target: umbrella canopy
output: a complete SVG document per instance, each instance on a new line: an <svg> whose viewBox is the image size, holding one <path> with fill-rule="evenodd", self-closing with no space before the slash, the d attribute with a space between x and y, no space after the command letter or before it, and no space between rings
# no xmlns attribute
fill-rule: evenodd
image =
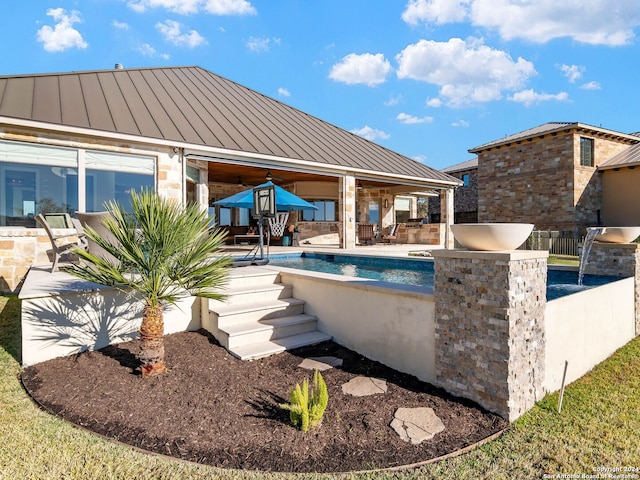
<svg viewBox="0 0 640 480"><path fill-rule="evenodd" d="M292 193L276 185L269 181L254 188L260 188L274 186L275 192L275 205L277 211L288 210L316 210L317 207ZM250 209L254 207L253 188L237 193L229 197L214 202L215 205L219 205L225 207L248 208Z"/></svg>

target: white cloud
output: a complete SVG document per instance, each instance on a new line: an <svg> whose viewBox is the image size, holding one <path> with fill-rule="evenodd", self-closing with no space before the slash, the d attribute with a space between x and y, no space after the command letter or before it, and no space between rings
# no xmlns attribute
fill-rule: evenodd
<svg viewBox="0 0 640 480"><path fill-rule="evenodd" d="M204 12L216 15L253 15L257 13L251 3L245 0L130 0L128 3L129 8L140 13L152 8L161 8L174 13L186 15Z"/></svg>
<svg viewBox="0 0 640 480"><path fill-rule="evenodd" d="M290 91L288 89L281 87L279 88L278 89L278 95L285 97L290 97L291 95Z"/></svg>
<svg viewBox="0 0 640 480"><path fill-rule="evenodd" d="M155 56L156 52L155 48L153 48L150 44L146 43L144 43L137 48L137 51L141 53L142 55L151 57Z"/></svg>
<svg viewBox="0 0 640 480"><path fill-rule="evenodd" d="M374 129L366 125L359 129L355 129L351 130L351 132L364 138L371 141L374 141L378 139L386 139L390 138L390 135L380 130Z"/></svg>
<svg viewBox="0 0 640 480"><path fill-rule="evenodd" d="M635 0L617 0L614 5L610 0L565 0L561 1L551 0L524 1L519 0L472 0L471 13L473 25L497 29L503 39L510 40L519 38L536 43L545 43L556 38L568 37L580 43L616 46L631 43L634 37L634 28L640 24L640 4Z"/></svg>
<svg viewBox="0 0 640 480"><path fill-rule="evenodd" d="M270 46L271 42L278 45L282 42L279 38L270 38L250 37L245 46L250 50L256 53L266 52L270 50Z"/></svg>
<svg viewBox="0 0 640 480"><path fill-rule="evenodd" d="M391 70L391 66L389 61L385 59L383 54L373 54L367 53L358 55L353 53L346 56L338 63L333 66L329 75L331 79L348 84L364 84L371 87L385 82L386 77Z"/></svg>
<svg viewBox="0 0 640 480"><path fill-rule="evenodd" d="M47 9L46 15L52 17L55 23L54 27L47 25L40 28L37 32L37 38L39 42L43 43L43 47L46 51L53 52L59 52L72 48L85 49L89 45L84 40L80 32L72 27L76 23L81 23L80 12L74 10L68 14L64 8Z"/></svg>
<svg viewBox="0 0 640 480"><path fill-rule="evenodd" d="M427 24L439 24L465 21L469 19L474 26L498 31L503 39L508 40L519 38L535 43L545 43L557 38L569 38L580 43L615 46L631 44L635 36L634 29L640 25L640 3L635 0L617 0L614 4L609 0L562 0L424 0L408 0L401 18L410 25Z"/></svg>
<svg viewBox="0 0 640 480"><path fill-rule="evenodd" d="M165 40L175 45L180 46L194 47L208 43L196 30L191 30L187 33L182 33L182 25L178 22L171 20L167 20L163 23L159 22L154 26L163 36Z"/></svg>
<svg viewBox="0 0 640 480"><path fill-rule="evenodd" d="M430 116L420 117L413 116L405 113L399 113L396 118L398 120L404 124L413 124L430 123L433 121L433 117Z"/></svg>
<svg viewBox="0 0 640 480"><path fill-rule="evenodd" d="M430 98L426 100L426 105L433 108L438 108L442 106L444 104L443 103L442 99L438 98Z"/></svg>
<svg viewBox="0 0 640 480"><path fill-rule="evenodd" d="M455 22L463 22L468 15L468 5L471 0L410 0L407 4L401 18L410 25L416 26L420 23L430 23L441 24Z"/></svg>
<svg viewBox="0 0 640 480"><path fill-rule="evenodd" d="M427 161L427 157L425 155L419 154L421 155L416 155L412 157L411 158L419 162L424 163Z"/></svg>
<svg viewBox="0 0 640 480"><path fill-rule="evenodd" d="M121 22L117 20L113 19L115 20L112 20L112 26L117 29L123 30L127 30L129 29L129 25L125 22Z"/></svg>
<svg viewBox="0 0 640 480"><path fill-rule="evenodd" d="M407 78L426 82L440 86L439 101L452 107L459 107L469 104L487 102L500 99L504 90L515 90L523 87L528 78L536 74L533 64L521 58L514 62L507 52L494 49L484 45L481 40L475 39L463 40L459 38L452 38L446 42L423 40L408 46L396 56L399 66L397 73L398 78ZM427 104L433 107L440 104L432 99Z"/></svg>
<svg viewBox="0 0 640 480"><path fill-rule="evenodd" d="M464 120L460 120L452 123L451 126L465 128L470 126L469 122L468 122Z"/></svg>
<svg viewBox="0 0 640 480"><path fill-rule="evenodd" d="M581 78L583 73L585 70L585 66L572 65L568 65L564 64L559 67L567 79L568 79L570 83L574 83Z"/></svg>
<svg viewBox="0 0 640 480"><path fill-rule="evenodd" d="M205 3L205 10L209 13L217 15L253 15L257 13L255 8L251 4L251 3L245 0L207 0Z"/></svg>
<svg viewBox="0 0 640 480"><path fill-rule="evenodd" d="M526 107L543 102L552 101L568 101L568 95L566 92L562 92L555 94L538 93L532 89L528 89L516 93L507 99L515 102L524 104Z"/></svg>
<svg viewBox="0 0 640 480"><path fill-rule="evenodd" d="M400 93L396 95L391 95L388 100L384 102L385 107L386 106L395 106L399 104L403 101L403 97Z"/></svg>
<svg viewBox="0 0 640 480"><path fill-rule="evenodd" d="M593 81L591 81L581 85L579 88L585 90L600 90L601 86L599 82Z"/></svg>

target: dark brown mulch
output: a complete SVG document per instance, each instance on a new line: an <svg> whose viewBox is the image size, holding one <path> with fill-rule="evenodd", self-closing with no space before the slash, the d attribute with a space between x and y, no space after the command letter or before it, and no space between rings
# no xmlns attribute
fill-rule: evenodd
<svg viewBox="0 0 640 480"><path fill-rule="evenodd" d="M233 357L203 330L165 336L166 358L171 372L151 379L142 379L136 371L139 345L137 340L70 357L55 359L24 369L22 382L35 400L48 410L69 421L136 447L196 462L227 468L291 472L337 472L382 468L417 463L459 450L505 428L507 422L469 402L453 398L444 392L409 375L400 373L332 342L302 348L255 361L241 361ZM312 372L298 367L304 357L335 356L344 359L344 366L322 372L329 391L329 403L321 427L304 434L290 425L288 412L278 406L288 401L290 388L306 378L312 379ZM432 407L447 429L419 445L404 442L390 426L395 410L400 407ZM341 385L360 375L382 378L388 381L388 393L364 397L343 395Z"/></svg>

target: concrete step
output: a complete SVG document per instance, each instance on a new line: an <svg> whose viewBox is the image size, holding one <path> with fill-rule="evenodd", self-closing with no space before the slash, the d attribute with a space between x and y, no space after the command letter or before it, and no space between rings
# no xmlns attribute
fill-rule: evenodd
<svg viewBox="0 0 640 480"><path fill-rule="evenodd" d="M222 345L229 349L237 348L243 346L282 338L315 331L316 327L317 318L313 316L305 314L300 314L255 322L236 324L220 329L220 335L219 340Z"/></svg>
<svg viewBox="0 0 640 480"><path fill-rule="evenodd" d="M209 299L209 309L214 311L220 307L226 305L234 305L259 302L263 302L292 297L293 286L279 283L271 284L245 285L225 289L224 294L228 297L223 301Z"/></svg>
<svg viewBox="0 0 640 480"><path fill-rule="evenodd" d="M258 267L250 266L248 267L232 268L228 278L227 289L236 289L244 287L248 287L251 288L260 285L267 285L277 283L279 276L279 272L273 270L265 269Z"/></svg>
<svg viewBox="0 0 640 480"><path fill-rule="evenodd" d="M210 322L215 322L218 329L224 329L231 325L241 323L254 322L304 313L304 301L293 298L283 298L280 299L258 302L235 304L225 304L216 306L215 310L209 310Z"/></svg>
<svg viewBox="0 0 640 480"><path fill-rule="evenodd" d="M243 346L231 349L229 349L230 353L236 357L243 360L251 360L265 357L288 350L304 346L317 344L326 341L331 340L331 336L316 330L315 331L273 340Z"/></svg>

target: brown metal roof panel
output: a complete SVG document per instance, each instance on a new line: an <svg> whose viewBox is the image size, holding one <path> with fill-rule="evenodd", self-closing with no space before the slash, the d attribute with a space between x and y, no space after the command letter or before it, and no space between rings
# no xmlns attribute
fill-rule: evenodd
<svg viewBox="0 0 640 480"><path fill-rule="evenodd" d="M222 88L216 81L216 76L195 67L189 83L192 90L199 98L203 109L203 117L207 119L207 123L211 129L222 136L223 144L229 148L242 150L246 148L251 151L269 154L274 153L271 149L261 145L260 141L246 126L246 120L242 121L238 116L237 104L231 97L230 93Z"/></svg>
<svg viewBox="0 0 640 480"><path fill-rule="evenodd" d="M98 130L115 132L116 128L97 74L92 73L79 76L82 91L85 101L88 118L89 127Z"/></svg>
<svg viewBox="0 0 640 480"><path fill-rule="evenodd" d="M207 127L217 139L217 144L214 146L219 146L235 150L240 150L240 146L234 137L229 133L234 129L231 129L216 106L216 102L212 102L210 98L203 99L203 102L208 115L206 120L202 119ZM200 79L201 75L200 69L194 68L193 73L194 77ZM202 96L204 97L211 94L207 88L203 88Z"/></svg>
<svg viewBox="0 0 640 480"><path fill-rule="evenodd" d="M137 125L128 105L125 100L123 93L115 79L112 71L99 73L98 78L106 99L111 116L118 132L123 134L140 135L141 132Z"/></svg>
<svg viewBox="0 0 640 480"><path fill-rule="evenodd" d="M141 94L145 87L144 85L138 86L134 83L131 75L133 71L124 70L118 70L113 73L114 78L119 87L125 102L140 134L147 137L156 138L162 138L163 136L154 118L150 113L148 108Z"/></svg>
<svg viewBox="0 0 640 480"><path fill-rule="evenodd" d="M202 139L202 143L208 145L221 146L225 148L231 147L223 144L214 134L207 124L214 121L213 117L208 113L207 108L202 105L201 101L198 97L202 93L194 94L192 84L181 69L165 69L158 72L158 77L160 81L174 101L179 104L191 124L193 129ZM237 139L234 143L240 146L236 148L243 149L246 145L250 150L247 151L255 151L251 145L241 139Z"/></svg>
<svg viewBox="0 0 640 480"><path fill-rule="evenodd" d="M142 102L145 106L152 118L158 129L162 138L179 141L184 141L184 138L179 131L174 122L175 112L179 109L175 108L170 112L165 109L172 107L170 99L159 99L165 92L161 90L156 90L152 89L145 75L146 71L132 70L130 73L130 78Z"/></svg>
<svg viewBox="0 0 640 480"><path fill-rule="evenodd" d="M215 120L210 111L215 108L219 111L222 116L221 121L226 122L226 129L231 133L235 131L237 135L233 135L242 150L249 152L268 154L274 154L271 150L262 144L250 127L250 123L239 113L238 106L228 98L228 93L217 89L212 85L201 84L199 89L192 75L187 75L182 70L174 75L179 76L185 88L182 92L194 109L203 118L208 118L210 122Z"/></svg>
<svg viewBox="0 0 640 480"><path fill-rule="evenodd" d="M58 80L59 81L60 103L60 108L62 119L62 123L68 125L82 127L86 128L90 126L88 117L87 108L81 85L79 76L60 76Z"/></svg>
<svg viewBox="0 0 640 480"><path fill-rule="evenodd" d="M291 130L282 123L281 115L274 108L275 100L271 105L253 91L243 89L232 82L224 82L219 78L212 78L218 89L235 107L235 115L243 125L247 125L254 131L259 142L272 154L301 159L310 157L309 153L301 153L299 147L291 135Z"/></svg>
<svg viewBox="0 0 640 480"><path fill-rule="evenodd" d="M640 165L640 144L635 144L626 149L603 162L598 165L598 169L604 170L609 169L622 167Z"/></svg>
<svg viewBox="0 0 640 480"><path fill-rule="evenodd" d="M33 98L33 119L36 120L51 123L62 123L61 103L59 81L59 77L53 76L40 77L35 78Z"/></svg>
<svg viewBox="0 0 640 480"><path fill-rule="evenodd" d="M26 77L20 78L8 78L2 101L0 115L25 119L32 119L33 92L34 90L34 78Z"/></svg>
<svg viewBox="0 0 640 480"><path fill-rule="evenodd" d="M177 131L176 140L190 143L203 144L202 138L194 128L192 123L183 110L176 102L181 100L181 98L176 98L167 91L166 84L172 89L174 88L158 70L143 70L141 73L147 84L150 90L157 99L165 113L161 114L170 117L166 122L170 121L174 124ZM220 145L211 145L215 147Z"/></svg>

